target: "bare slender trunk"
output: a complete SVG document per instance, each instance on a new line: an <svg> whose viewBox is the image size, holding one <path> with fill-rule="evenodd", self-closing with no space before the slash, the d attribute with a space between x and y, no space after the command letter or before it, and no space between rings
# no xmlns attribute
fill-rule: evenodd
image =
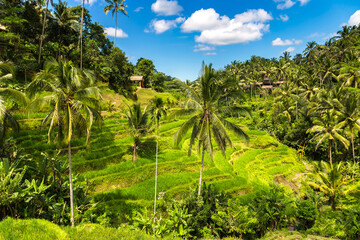
<svg viewBox="0 0 360 240"><path fill-rule="evenodd" d="M82 9L81 20L80 35L80 68L82 71L82 61L83 45L83 39L82 35L83 31L83 24L84 12L84 8L85 0L83 0Z"/></svg>
<svg viewBox="0 0 360 240"><path fill-rule="evenodd" d="M70 222L71 220L71 226L74 227L74 209L73 194L73 190L72 175L72 171L71 154L71 145L69 140L68 147L68 151L69 169L69 177L70 195L70 201L71 213L71 217Z"/></svg>
<svg viewBox="0 0 360 240"><path fill-rule="evenodd" d="M352 132L351 138L352 150L353 158L354 163L355 161L355 155L354 140L354 134Z"/></svg>
<svg viewBox="0 0 360 240"><path fill-rule="evenodd" d="M45 28L46 24L46 20L47 12L48 8L49 0L47 0L46 7L44 14L43 23L42 29L42 33L40 38L39 53L38 60L38 64L40 64L42 50L42 46L44 37Z"/></svg>
<svg viewBox="0 0 360 240"><path fill-rule="evenodd" d="M116 49L116 39L117 35L116 37L117 33L116 35L117 31L117 11L115 11L115 37L114 41L115 47Z"/></svg>
<svg viewBox="0 0 360 240"><path fill-rule="evenodd" d="M254 92L256 101L257 109L259 110L258 100L256 92L256 88L255 86Z"/></svg>
<svg viewBox="0 0 360 240"><path fill-rule="evenodd" d="M135 142L133 146L133 163L137 162L136 161L136 147L137 149L136 139Z"/></svg>
<svg viewBox="0 0 360 240"><path fill-rule="evenodd" d="M159 134L158 130L159 126L159 120L157 120L157 131L156 148L156 160L155 177L155 189L154 206L154 217L156 213L156 209L157 193L157 180L158 164L158 148Z"/></svg>
<svg viewBox="0 0 360 240"><path fill-rule="evenodd" d="M203 142L202 159L201 166L200 175L199 186L198 193L198 197L200 197L201 193L202 177L203 173L204 157L205 149L205 145Z"/></svg>
<svg viewBox="0 0 360 240"><path fill-rule="evenodd" d="M251 91L251 96L250 94L251 101L252 103L252 97L253 85L252 84L250 85Z"/></svg>
<svg viewBox="0 0 360 240"><path fill-rule="evenodd" d="M331 145L332 142L330 138L329 143L329 155L331 166L332 164L332 145L331 147L332 143Z"/></svg>

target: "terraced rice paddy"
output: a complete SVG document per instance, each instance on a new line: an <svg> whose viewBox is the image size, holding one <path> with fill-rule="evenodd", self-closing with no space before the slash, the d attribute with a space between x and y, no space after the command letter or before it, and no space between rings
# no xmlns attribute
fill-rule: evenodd
<svg viewBox="0 0 360 240"><path fill-rule="evenodd" d="M143 139L139 150L138 159L134 165L132 161L131 150L132 140L124 130L125 120L120 112L106 113L102 127L95 127L92 132L90 146L85 146L85 137L75 137L72 143L72 157L74 172L79 174L80 179L87 179L95 184L93 194L96 200L115 210L122 211L131 207L151 206L153 200L154 188L155 158L155 131ZM305 171L305 167L297 158L295 150L281 144L276 140L262 131L250 130L244 127L251 140L247 146L239 138L232 136L235 148L226 149L226 159L220 151L216 151L212 160L206 154L204 168L204 182L213 184L217 189L236 196L251 192L273 181L277 177L290 181L298 173ZM160 131L160 140L158 190L170 198L178 198L182 192L186 192L191 188L195 188L199 177L201 158L195 147L192 152L192 156L187 156L189 141L187 137L178 147L174 147L173 140L174 134L186 118L180 118L174 120L161 122ZM36 129L27 129L20 132L16 139L25 152L38 156L43 152L57 153L59 147L54 143L47 144L47 129L42 130ZM66 149L64 146L59 157L67 161ZM23 128L27 126L26 120L21 120ZM38 129L40 124L40 120L36 123ZM41 115L35 117L41 119Z"/></svg>

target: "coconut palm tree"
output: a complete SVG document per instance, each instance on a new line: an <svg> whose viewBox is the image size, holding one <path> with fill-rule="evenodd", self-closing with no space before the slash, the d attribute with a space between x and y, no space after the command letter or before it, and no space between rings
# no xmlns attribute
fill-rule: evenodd
<svg viewBox="0 0 360 240"><path fill-rule="evenodd" d="M151 101L149 112L152 120L156 122L156 159L155 178L155 189L154 208L154 217L156 213L157 188L157 181L158 163L158 158L159 138L159 122L161 117L166 116L167 112L167 108L166 108L162 99L163 98L156 97Z"/></svg>
<svg viewBox="0 0 360 240"><path fill-rule="evenodd" d="M78 28L78 20L79 16L75 14L72 7L67 7L67 3L66 2L62 2L62 3L54 5L54 11L53 16L54 14L54 20L55 20L57 24L59 45L58 48L58 57L60 57L61 53L61 48L63 43L65 39L62 34L63 31L64 33L67 29L71 29L74 33L77 32Z"/></svg>
<svg viewBox="0 0 360 240"><path fill-rule="evenodd" d="M341 135L344 126L344 122L338 122L338 117L333 109L328 109L321 115L323 116L318 117L313 120L313 127L307 130L307 133L316 133L312 139L317 141L316 150L320 144L326 140L328 140L329 144L329 160L332 165L332 147L336 140L343 144L346 149L348 150L349 142L345 137Z"/></svg>
<svg viewBox="0 0 360 240"><path fill-rule="evenodd" d="M345 188L351 181L343 173L343 166L342 162L336 163L337 164L328 163L321 161L318 166L315 166L310 175L312 179L308 184L312 187L319 190L325 194L329 199L329 203L334 211L336 210L336 204L339 197L345 194L350 191Z"/></svg>
<svg viewBox="0 0 360 240"><path fill-rule="evenodd" d="M303 52L304 56L307 60L308 63L310 63L314 60L315 56L315 51L317 44L315 41L311 41L306 44L306 47L304 51Z"/></svg>
<svg viewBox="0 0 360 240"><path fill-rule="evenodd" d="M99 109L99 100L102 99L100 90L95 84L94 74L87 70L81 70L74 66L73 62L64 60L58 61L52 59L45 62L43 70L35 75L33 81L29 84L28 89L32 97L37 91L49 91L49 95L37 98L30 103L29 107L29 111L33 111L44 106L51 106L51 110L42 122L42 126L49 125L48 138L48 142L50 142L50 134L56 125L58 126L58 132L56 140L60 141L64 141L68 148L69 174L70 196L71 218L71 225L74 226L74 202L73 197L72 174L71 149L71 142L75 129L81 130L86 129L87 135L86 142L88 145L92 126L95 121L101 122L102 119L97 109Z"/></svg>
<svg viewBox="0 0 360 240"><path fill-rule="evenodd" d="M23 93L13 89L9 88L0 88L0 148L2 148L7 130L9 128L13 129L15 132L19 131L19 125L15 119L11 114L6 107L6 101L13 101L21 105L26 106L27 102L27 98ZM10 62L0 62L0 85L4 84L9 81L13 80L15 77L16 70L14 65Z"/></svg>
<svg viewBox="0 0 360 240"><path fill-rule="evenodd" d="M83 45L83 36L82 38L83 28L84 12L84 10L85 0L83 0L82 3L81 21L80 30L80 69L82 69L82 65ZM87 3L89 3L89 0L87 0Z"/></svg>
<svg viewBox="0 0 360 240"><path fill-rule="evenodd" d="M279 81L281 80L286 81L288 78L288 72L291 63L287 61L283 58L281 58L271 69L274 75L277 76L277 80Z"/></svg>
<svg viewBox="0 0 360 240"><path fill-rule="evenodd" d="M43 24L42 29L42 33L40 39L39 49L38 64L40 64L42 50L42 46L44 38L46 24L46 20L48 12L48 8L49 2L50 1L52 7L53 5L54 7L54 3L53 0L48 0L46 2L46 7L44 11ZM61 0L59 0L59 3L61 3ZM39 3L42 4L42 2Z"/></svg>
<svg viewBox="0 0 360 240"><path fill-rule="evenodd" d="M340 69L340 75L337 77L340 79L345 79L346 81L344 84L347 86L352 86L356 88L357 88L360 83L360 68L357 66L353 66L349 64L345 63L344 63Z"/></svg>
<svg viewBox="0 0 360 240"><path fill-rule="evenodd" d="M127 16L127 11L126 13L125 9L127 6L124 2L126 1L124 0L105 0L108 4L104 9L105 14L112 10L112 17L113 19L115 14L115 32L114 45L116 48L116 44L117 26L117 13L120 12Z"/></svg>
<svg viewBox="0 0 360 240"><path fill-rule="evenodd" d="M354 141L355 135L357 131L360 131L360 116L359 107L360 99L354 94L347 94L339 101L338 99L334 99L334 106L336 110L340 113L339 120L340 124L343 124L345 128L347 128L349 132L351 140L352 152L354 162L355 160L355 152Z"/></svg>
<svg viewBox="0 0 360 240"><path fill-rule="evenodd" d="M188 154L191 155L191 150L197 138L198 142L198 150L202 149L202 155L200 175L198 193L199 197L201 193L202 180L204 161L205 151L207 151L212 159L213 151L212 139L214 138L217 144L225 157L226 157L225 149L229 146L233 146L232 142L226 129L231 129L237 136L241 137L244 141L248 141L249 137L239 126L232 123L219 115L221 113L240 112L249 116L249 112L245 109L238 106L229 106L219 107L218 101L223 92L223 87L217 84L217 72L209 65L203 65L202 74L199 80L199 89L195 90L187 86L184 86L190 95L190 99L188 100L184 109L176 111L173 116L188 114L193 116L185 122L184 122L174 136L174 141L176 146L178 145L190 128L192 128L192 132L190 140L190 144Z"/></svg>
<svg viewBox="0 0 360 240"><path fill-rule="evenodd" d="M131 130L128 130L124 127L128 133L134 140L134 144L132 145L133 153L133 163L135 163L137 158L137 150L139 146L141 137L146 135L148 131L149 123L148 119L149 113L146 107L145 106L143 112L139 103L134 103L131 109L129 106L129 110L125 113L126 115L128 127Z"/></svg>

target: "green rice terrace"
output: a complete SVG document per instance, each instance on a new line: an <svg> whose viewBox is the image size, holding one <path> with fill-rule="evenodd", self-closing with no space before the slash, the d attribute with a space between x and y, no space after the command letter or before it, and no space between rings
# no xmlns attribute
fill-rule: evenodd
<svg viewBox="0 0 360 240"><path fill-rule="evenodd" d="M139 208L152 206L154 195L155 153L156 131L143 138L139 152L139 157L134 165L131 160L132 154L131 147L133 140L127 133L125 129L126 121L122 111L103 111L104 120L101 127L95 127L91 133L91 145L85 146L86 137L75 138L72 142L72 154L73 170L82 180L86 179L94 184L93 195L96 201L100 201L109 208L123 214L130 214L128 205ZM242 140L233 135L231 135L235 148L228 148L226 152L227 160L216 147L213 160L206 154L204 166L204 182L213 184L216 189L234 196L247 194L266 186L269 182L276 181L296 190L295 183L299 174L306 170L304 163L298 157L295 150L280 143L264 131L250 130L248 126L243 126L250 138L249 144L245 144ZM190 131L178 147L174 146L174 134L188 117L184 116L171 120L160 121L159 138L158 192L164 192L168 198L179 198L180 194L196 187L198 182L201 160L201 156L194 146L192 155L188 156ZM34 156L40 157L43 152L53 154L57 152L57 143L47 143L47 129L40 129L40 122L46 114L37 113L34 118L19 120L22 130L16 138L18 142L19 147L24 149L25 153L30 153ZM138 92L139 101L145 103L154 92L145 90ZM65 147L60 154L60 159L67 160L66 149ZM26 129L29 122L33 125L31 129ZM242 124L240 119L236 124Z"/></svg>

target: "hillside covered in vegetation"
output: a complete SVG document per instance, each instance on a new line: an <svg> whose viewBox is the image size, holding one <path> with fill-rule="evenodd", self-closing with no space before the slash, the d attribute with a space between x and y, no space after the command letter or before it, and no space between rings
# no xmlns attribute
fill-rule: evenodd
<svg viewBox="0 0 360 240"><path fill-rule="evenodd" d="M204 63L198 80L183 82L156 70L154 63L150 59L140 58L135 65L130 62L123 51L113 45L105 35L102 25L92 22L90 14L83 7L68 7L66 2L55 3L51 9L38 1L19 1L1 1L0 23L0 191L0 239L149 239L157 237L172 239L178 238L291 239L358 239L360 235L359 181L360 177L359 156L360 110L359 106L360 62L360 26L343 26L337 35L322 45L310 41L304 52L293 57L287 52L280 58L267 59L255 56L244 62L236 60L218 70ZM133 75L143 76L141 87L129 79Z"/></svg>

